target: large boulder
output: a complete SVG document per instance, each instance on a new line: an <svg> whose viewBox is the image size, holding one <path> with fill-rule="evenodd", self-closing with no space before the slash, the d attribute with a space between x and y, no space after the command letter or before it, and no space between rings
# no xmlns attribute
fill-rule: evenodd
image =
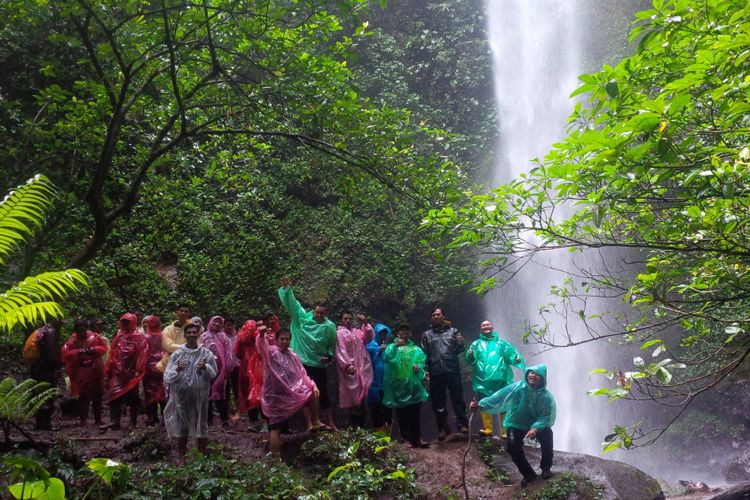
<svg viewBox="0 0 750 500"><path fill-rule="evenodd" d="M727 483L736 483L746 481L750 481L750 444L746 443L742 450L738 454L731 458L727 465L726 476Z"/></svg>
<svg viewBox="0 0 750 500"><path fill-rule="evenodd" d="M746 482L739 483L732 486L728 489L722 492L708 498L705 500L746 500L750 499L750 481L744 481Z"/></svg>
<svg viewBox="0 0 750 500"><path fill-rule="evenodd" d="M656 480L642 471L630 465L620 462L582 454L555 451L552 470L553 473L571 472L577 475L585 477L604 488L602 498L606 500L625 499L652 500L665 498L662 488ZM504 469L513 481L519 482L521 477L509 456L503 449L504 442L494 441L493 448L496 447L495 458L496 464ZM541 458L541 452L539 448L525 447L528 460L538 471L538 465Z"/></svg>

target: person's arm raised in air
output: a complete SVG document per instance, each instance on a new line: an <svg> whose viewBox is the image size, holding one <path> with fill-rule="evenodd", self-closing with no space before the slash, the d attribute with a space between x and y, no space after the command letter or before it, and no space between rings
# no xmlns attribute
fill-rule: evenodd
<svg viewBox="0 0 750 500"><path fill-rule="evenodd" d="M298 301L292 291L290 284L290 280L287 278L281 278L281 286L278 290L278 294L281 302L284 306L289 314L292 321L293 322L299 323L301 318L307 313Z"/></svg>

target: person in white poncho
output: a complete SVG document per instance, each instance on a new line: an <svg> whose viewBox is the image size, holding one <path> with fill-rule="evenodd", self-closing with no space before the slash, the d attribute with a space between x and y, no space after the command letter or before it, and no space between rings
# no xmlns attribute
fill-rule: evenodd
<svg viewBox="0 0 750 500"><path fill-rule="evenodd" d="M190 323L185 326L183 331L186 343L178 348L171 356L164 374L164 382L169 386L169 399L164 411L164 421L168 436L177 439L178 450L180 463L184 463L184 458L187 451L187 442L189 435L196 438L198 450L202 453L206 452L208 437L208 399L212 381L217 375L217 367L215 359L211 351L197 343L200 331L198 324Z"/></svg>

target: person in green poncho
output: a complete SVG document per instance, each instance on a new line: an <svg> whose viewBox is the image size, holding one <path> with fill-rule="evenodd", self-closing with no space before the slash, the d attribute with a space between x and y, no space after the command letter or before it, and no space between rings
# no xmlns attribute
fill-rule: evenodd
<svg viewBox="0 0 750 500"><path fill-rule="evenodd" d="M524 438L537 439L541 446L541 477L546 479L552 476L551 469L553 458L553 433L551 427L555 424L556 408L554 397L547 388L547 365L542 364L525 368L525 379L505 387L494 394L477 402L472 400L471 408L490 413L506 413L504 421L508 434L507 450L523 477L521 484L522 488L537 479L537 474L527 461L523 447Z"/></svg>
<svg viewBox="0 0 750 500"><path fill-rule="evenodd" d="M499 337L497 333L493 331L493 325L490 321L486 320L480 324L480 337L472 343L466 354L467 360L473 369L472 387L478 399L486 398L509 384L513 383L513 372L511 366L517 366L523 371L525 367L523 358L517 351L513 345ZM493 436L492 414L480 411L483 427L479 432L484 436ZM503 415L501 415L500 434L504 434L502 426Z"/></svg>
<svg viewBox="0 0 750 500"><path fill-rule="evenodd" d="M424 385L427 376L425 370L426 356L422 350L410 340L412 332L409 324L403 324L399 327L397 340L386 347L383 357L385 363L383 405L390 408L394 407L402 438L406 440L415 448L425 448L429 445L421 440L421 405L429 397Z"/></svg>
<svg viewBox="0 0 750 500"><path fill-rule="evenodd" d="M278 294L280 299L290 316L291 321L290 328L292 334L291 349L300 358L308 376L314 381L320 393L319 402L327 417L329 426L335 430L333 412L327 393L327 365L333 358L336 340L336 326L326 316L327 308L324 303L318 302L312 310L306 311L297 300L290 287L290 279L282 278ZM312 427L311 413L307 410L304 412L308 428Z"/></svg>

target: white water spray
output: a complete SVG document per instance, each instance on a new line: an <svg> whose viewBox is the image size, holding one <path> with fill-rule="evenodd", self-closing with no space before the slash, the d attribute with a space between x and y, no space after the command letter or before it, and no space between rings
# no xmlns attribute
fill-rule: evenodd
<svg viewBox="0 0 750 500"><path fill-rule="evenodd" d="M580 3L570 0L489 0L487 6L489 40L492 52L500 137L500 155L491 180L496 183L506 182L529 170L533 158L543 158L556 142L564 137L567 120L575 103L568 97L579 84L577 77L584 71L581 59L583 30L581 23L583 17L577 8ZM603 436L609 433L615 420L605 399L588 397L586 390L603 381L589 381L589 373L593 368L608 367L603 345L592 343L580 347L561 349L540 353L538 349L521 349L527 358L527 365L546 363L549 367L549 387L557 399L558 416L555 428L555 447L560 450L599 454ZM495 324L497 331L518 346L525 321L539 322L538 306L554 301L549 292L551 285L561 285L565 273L553 270L571 270L575 264L569 252L562 250L539 255L505 286L488 295L485 302L488 316ZM554 334L563 332L566 325L562 319L549 327Z"/></svg>

